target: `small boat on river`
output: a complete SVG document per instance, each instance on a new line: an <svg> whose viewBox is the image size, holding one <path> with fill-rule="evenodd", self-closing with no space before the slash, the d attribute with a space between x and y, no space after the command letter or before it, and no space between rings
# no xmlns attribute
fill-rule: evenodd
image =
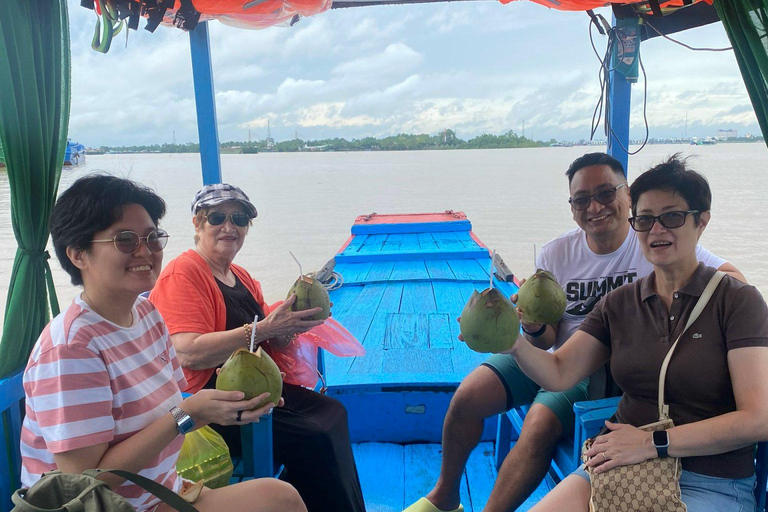
<svg viewBox="0 0 768 512"><path fill-rule="evenodd" d="M85 163L85 157L86 151L84 145L70 140L68 138L64 161L64 166L76 166Z"/></svg>

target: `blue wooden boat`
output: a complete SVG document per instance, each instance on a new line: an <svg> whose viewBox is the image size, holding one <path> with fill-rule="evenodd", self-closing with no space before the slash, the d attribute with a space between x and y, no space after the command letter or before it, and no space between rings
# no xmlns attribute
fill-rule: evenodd
<svg viewBox="0 0 768 512"><path fill-rule="evenodd" d="M399 511L429 491L439 472L442 423L451 397L461 380L485 358L458 340L459 328L457 318L473 291L486 289L490 283L491 253L472 233L470 222L462 212L449 212L437 214L359 216L354 223L351 236L335 257L335 270L343 279L343 286L331 292L334 316L361 341L367 352L365 356L352 358L326 357L326 381L328 393L343 402L349 413L350 431L368 511ZM495 418L487 422L482 443L474 453L467 468L462 495L467 510L482 510L495 478L493 441L496 427ZM494 286L508 295L518 290L512 274L502 271L494 279Z"/></svg>
<svg viewBox="0 0 768 512"><path fill-rule="evenodd" d="M84 145L77 142L73 142L68 138L64 161L64 166L76 166L85 163L85 157L86 151Z"/></svg>

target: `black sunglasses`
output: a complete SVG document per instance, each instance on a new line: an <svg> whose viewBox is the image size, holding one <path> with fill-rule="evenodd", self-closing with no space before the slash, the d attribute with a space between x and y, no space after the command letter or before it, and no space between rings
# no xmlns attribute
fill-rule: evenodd
<svg viewBox="0 0 768 512"><path fill-rule="evenodd" d="M581 211L586 210L590 205L593 198L599 203L605 205L610 203L616 200L617 190L628 185L625 182L614 187L601 190L591 195L580 195L569 199L569 202L574 210Z"/></svg>
<svg viewBox="0 0 768 512"><path fill-rule="evenodd" d="M244 213L239 213L227 214L220 212L210 212L205 217L210 225L214 226L218 226L225 223L228 217L230 218L233 224L239 227L246 227L249 223L251 219L250 216Z"/></svg>
<svg viewBox="0 0 768 512"><path fill-rule="evenodd" d="M138 234L132 231L123 231L117 234L112 239L105 239L91 240L92 243L107 242L113 242L117 250L125 254L132 254L138 250L143 239L150 252L161 252L166 247L169 236L168 233L162 230L156 230L143 237L139 236Z"/></svg>
<svg viewBox="0 0 768 512"><path fill-rule="evenodd" d="M638 232L646 232L651 230L655 222L659 222L664 228L671 229L679 228L685 224L687 215L701 213L697 210L690 210L686 211L675 211L667 212L658 216L646 215L637 215L628 219L633 229Z"/></svg>

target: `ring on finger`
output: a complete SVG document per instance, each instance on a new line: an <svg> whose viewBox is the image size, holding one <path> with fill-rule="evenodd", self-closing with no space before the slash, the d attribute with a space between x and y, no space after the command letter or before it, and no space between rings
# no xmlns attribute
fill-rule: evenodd
<svg viewBox="0 0 768 512"><path fill-rule="evenodd" d="M606 455L605 452L601 452L601 454L604 460L608 460Z"/></svg>
<svg viewBox="0 0 768 512"><path fill-rule="evenodd" d="M236 421L238 422L242 422L242 415L243 411L241 410L239 411L237 411Z"/></svg>

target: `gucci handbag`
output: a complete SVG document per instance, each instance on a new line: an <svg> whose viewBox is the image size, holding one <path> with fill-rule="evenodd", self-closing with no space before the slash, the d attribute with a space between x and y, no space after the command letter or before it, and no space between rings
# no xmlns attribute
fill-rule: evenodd
<svg viewBox="0 0 768 512"><path fill-rule="evenodd" d="M91 469L79 474L64 473L58 470L46 473L30 488L17 490L12 496L14 507L11 512L135 512L135 510L125 498L110 489L108 484L96 478L102 473L109 472L133 482L156 496L179 512L198 512L197 509L171 490L152 480L128 471Z"/></svg>
<svg viewBox="0 0 768 512"><path fill-rule="evenodd" d="M687 507L681 500L681 492L679 483L682 467L679 457L658 457L640 463L615 467L603 473L595 474L588 468L591 483L590 512L687 512ZM702 294L692 312L685 327L675 342L670 348L662 364L659 379L659 392L658 397L659 421L638 428L648 431L666 430L675 426L669 416L669 407L664 401L665 380L668 366L673 353L682 336L695 321L708 302L725 273L716 272ZM584 454L592 445L596 438L589 438L584 444L582 451L582 460L586 462Z"/></svg>

